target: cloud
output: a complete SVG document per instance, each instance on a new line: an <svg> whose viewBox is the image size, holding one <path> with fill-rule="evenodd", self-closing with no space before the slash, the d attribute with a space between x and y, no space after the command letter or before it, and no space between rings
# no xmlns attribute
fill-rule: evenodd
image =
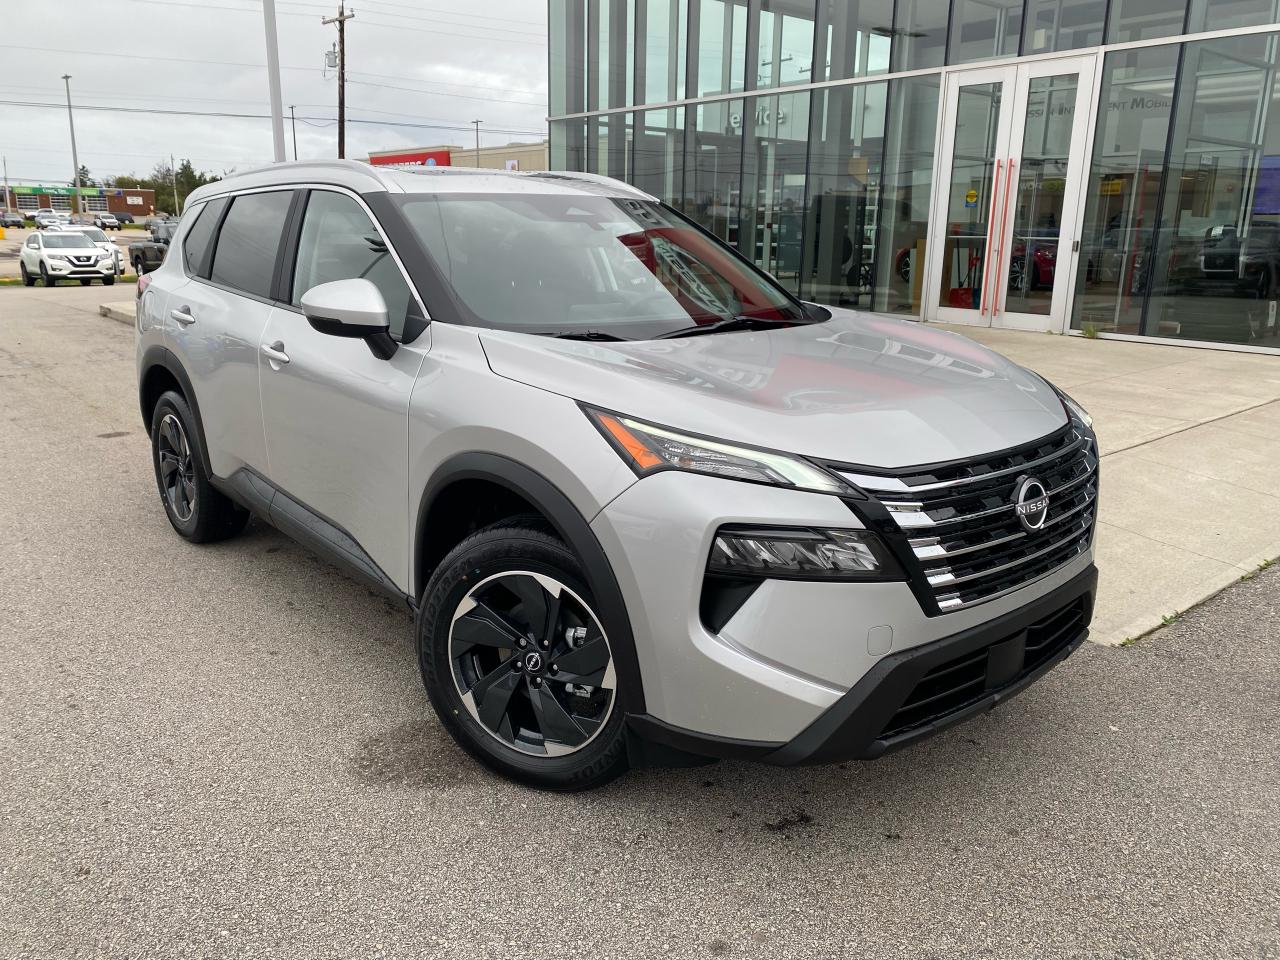
<svg viewBox="0 0 1280 960"><path fill-rule="evenodd" d="M6 4L5 28L0 37L5 68L0 85L0 122L11 181L69 182L72 168L62 73L71 74L79 159L96 177L148 171L161 159L190 157L197 167L218 172L261 165L273 159L270 121L229 116L190 116L185 113L266 115L269 111L261 0L94 0L91 31L81 4ZM474 119L480 119L483 144L544 138L546 123L546 7L537 0L355 0L356 19L348 22L347 155L359 159L374 150L448 143L472 144ZM336 30L319 22L337 7L321 0L276 0L288 155L294 155L288 105L296 105L297 154L301 159L336 156L336 76L323 66L324 54L336 40ZM169 115L132 111L169 110Z"/></svg>

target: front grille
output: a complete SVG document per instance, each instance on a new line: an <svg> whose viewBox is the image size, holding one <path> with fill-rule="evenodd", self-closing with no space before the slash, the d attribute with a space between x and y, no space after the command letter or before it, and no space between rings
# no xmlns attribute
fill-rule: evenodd
<svg viewBox="0 0 1280 960"><path fill-rule="evenodd" d="M841 470L842 474L882 503L896 523L917 563L918 573L941 612L949 612L1000 597L1046 575L1088 550L1096 514L1098 454L1095 440L1082 423L1074 419L1067 426L1041 440L986 458L882 474ZM1050 498L1045 524L1038 530L1027 530L1015 511L1015 489L1024 475L1041 481Z"/></svg>
<svg viewBox="0 0 1280 960"><path fill-rule="evenodd" d="M901 706L888 721L879 738L885 740L900 736L916 728L938 722L991 694L1016 683L1050 660L1081 635L1086 625L1087 597L1080 597L1060 609L1017 632L933 667L917 683Z"/></svg>

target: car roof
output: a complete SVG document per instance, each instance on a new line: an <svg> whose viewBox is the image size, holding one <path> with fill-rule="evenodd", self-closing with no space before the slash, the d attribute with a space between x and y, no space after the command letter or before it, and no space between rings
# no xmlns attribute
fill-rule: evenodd
<svg viewBox="0 0 1280 960"><path fill-rule="evenodd" d="M500 194L572 194L652 200L651 196L624 182L593 174L562 172L521 172L462 167L401 167L377 166L354 160L286 162L238 174L199 188L189 196L188 204L235 191L267 187L316 184L344 186L359 193L430 194L465 193Z"/></svg>

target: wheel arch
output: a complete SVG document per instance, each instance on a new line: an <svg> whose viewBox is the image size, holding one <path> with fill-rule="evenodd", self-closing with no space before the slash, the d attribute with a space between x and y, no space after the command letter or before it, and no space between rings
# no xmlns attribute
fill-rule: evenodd
<svg viewBox="0 0 1280 960"><path fill-rule="evenodd" d="M199 436L196 446L206 476L213 477L204 437L203 423L198 401L191 381L179 360L165 346L153 345L145 351L140 365L139 386L139 403L145 429L150 433L152 413L159 398L166 390L175 389L182 395L191 410Z"/></svg>
<svg viewBox="0 0 1280 960"><path fill-rule="evenodd" d="M432 557L442 558L456 543L444 545L433 541L429 521L433 508L458 485L485 484L499 488L531 507L546 520L579 559L601 617L607 623L615 667L620 676L624 712L634 715L645 711L641 674L628 611L610 562L589 523L565 493L543 475L510 458L486 452L468 452L455 455L437 468L420 497L413 539L412 584L415 599L420 601L429 576Z"/></svg>

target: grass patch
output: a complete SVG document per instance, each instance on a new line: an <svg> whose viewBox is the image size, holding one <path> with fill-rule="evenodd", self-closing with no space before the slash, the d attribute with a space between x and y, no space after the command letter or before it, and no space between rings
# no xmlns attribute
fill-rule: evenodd
<svg viewBox="0 0 1280 960"><path fill-rule="evenodd" d="M1081 335L1088 339L1099 339L1101 329L1098 324L1090 323L1086 323L1082 326Z"/></svg>
<svg viewBox="0 0 1280 960"><path fill-rule="evenodd" d="M0 278L0 287L19 287L23 286L21 276L17 277L8 277ZM137 280L137 276L133 274L125 274L125 275L117 277L115 286L126 284L136 284ZM63 287L79 286L78 282L72 280L67 280L60 283L56 286ZM37 288L43 287L43 283L36 283ZM103 286L100 282L91 285Z"/></svg>

